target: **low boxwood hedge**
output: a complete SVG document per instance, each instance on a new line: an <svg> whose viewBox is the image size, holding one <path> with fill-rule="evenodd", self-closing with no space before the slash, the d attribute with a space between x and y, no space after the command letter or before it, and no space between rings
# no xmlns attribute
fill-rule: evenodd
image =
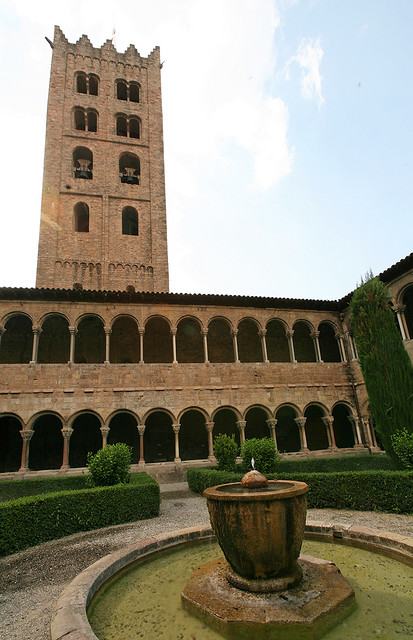
<svg viewBox="0 0 413 640"><path fill-rule="evenodd" d="M6 555L43 542L79 532L159 516L160 492L157 482L145 474L134 474L142 477L133 479L131 483L112 486L78 490L71 490L26 497L0 503L0 555Z"/></svg>
<svg viewBox="0 0 413 640"><path fill-rule="evenodd" d="M320 473L297 473L291 474L281 473L268 475L269 480L274 478L306 482L310 489L308 496L308 508L350 509L368 511L377 511L413 514L413 472L407 471L354 471L356 472ZM187 479L190 490L201 494L205 488L223 483L240 481L243 473L228 473L208 468L201 469L189 469L187 473Z"/></svg>
<svg viewBox="0 0 413 640"><path fill-rule="evenodd" d="M307 473L355 471L380 470L396 470L392 461L387 455L378 454L380 455L369 455L326 458L294 460L283 460L277 463L277 473Z"/></svg>

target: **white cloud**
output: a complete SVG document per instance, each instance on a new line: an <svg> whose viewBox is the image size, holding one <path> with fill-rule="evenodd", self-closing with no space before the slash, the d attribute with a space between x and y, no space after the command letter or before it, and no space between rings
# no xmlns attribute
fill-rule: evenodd
<svg viewBox="0 0 413 640"><path fill-rule="evenodd" d="M302 70L301 82L302 94L307 99L313 99L318 103L319 110L324 102L322 91L322 77L320 73L320 67L324 52L320 43L320 36L316 39L306 38L302 40L297 53L294 59L300 66Z"/></svg>

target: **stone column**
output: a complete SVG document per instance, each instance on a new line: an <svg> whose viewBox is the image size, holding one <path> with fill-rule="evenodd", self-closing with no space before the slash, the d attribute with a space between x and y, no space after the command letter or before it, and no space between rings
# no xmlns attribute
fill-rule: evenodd
<svg viewBox="0 0 413 640"><path fill-rule="evenodd" d="M102 436L102 449L104 449L107 445L107 438L109 434L110 430L111 429L107 426L101 426L100 429Z"/></svg>
<svg viewBox="0 0 413 640"><path fill-rule="evenodd" d="M143 465L145 464L144 455L144 435L146 427L146 425L139 425L137 426L139 435L140 443L140 450L139 465Z"/></svg>
<svg viewBox="0 0 413 640"><path fill-rule="evenodd" d="M354 442L355 442L354 447L357 448L364 447L361 436L359 425L359 418L355 415L351 415L347 416L351 424L353 432Z"/></svg>
<svg viewBox="0 0 413 640"><path fill-rule="evenodd" d="M393 306L394 311L396 314L397 319L403 340L406 340L410 338L406 321L405 316L405 311L406 305L398 304Z"/></svg>
<svg viewBox="0 0 413 640"><path fill-rule="evenodd" d="M69 360L68 364L72 364L74 363L75 351L75 337L77 333L77 329L73 326L69 326L70 338L70 351Z"/></svg>
<svg viewBox="0 0 413 640"><path fill-rule="evenodd" d="M38 346L40 333L42 332L41 326L36 325L32 327L33 336L32 357L30 363L31 364L35 364L37 363L38 353Z"/></svg>
<svg viewBox="0 0 413 640"><path fill-rule="evenodd" d="M303 452L309 452L306 436L305 429L305 425L307 418L305 417L296 417L298 418L294 418L294 420L298 426L299 427L299 431L301 447L300 451Z"/></svg>
<svg viewBox="0 0 413 640"><path fill-rule="evenodd" d="M180 423L176 423L172 425L172 427L174 432L175 442L175 457L174 461L175 463L179 463L181 462L179 448L179 439Z"/></svg>
<svg viewBox="0 0 413 640"><path fill-rule="evenodd" d="M64 470L70 468L69 461L69 456L70 438L73 432L72 428L66 426L61 429L61 432L64 440L63 445L63 458L61 468L59 469Z"/></svg>
<svg viewBox="0 0 413 640"><path fill-rule="evenodd" d="M350 360L352 361L356 360L354 346L351 334L347 331L345 334L346 343L347 343Z"/></svg>
<svg viewBox="0 0 413 640"><path fill-rule="evenodd" d="M204 363L207 364L209 363L208 347L207 338L208 332L208 328L204 328L206 329L202 329L203 342L204 358Z"/></svg>
<svg viewBox="0 0 413 640"><path fill-rule="evenodd" d="M24 472L28 470L29 449L30 445L30 441L34 433L34 430L28 429L23 429L19 431L23 441L22 446L21 464L20 467L19 472Z"/></svg>
<svg viewBox="0 0 413 640"><path fill-rule="evenodd" d="M110 361L110 341L111 329L112 328L104 326L105 336L105 359L104 363L109 365Z"/></svg>
<svg viewBox="0 0 413 640"><path fill-rule="evenodd" d="M294 346L293 340L294 330L287 330L286 333L288 344L290 358L290 362L292 363L296 363L295 355Z"/></svg>
<svg viewBox="0 0 413 640"><path fill-rule="evenodd" d="M266 342L265 337L267 332L265 329L258 332L261 339L261 343L263 360L264 364L269 362L268 358Z"/></svg>
<svg viewBox="0 0 413 640"><path fill-rule="evenodd" d="M172 338L172 342L173 360L173 364L177 364L178 363L177 359L176 342L176 338L177 330L178 329L174 328L170 330L170 331Z"/></svg>
<svg viewBox="0 0 413 640"><path fill-rule="evenodd" d="M322 417L322 420L326 427L328 437L329 445L328 449L337 449L337 445L336 445L333 425L334 419L331 415L326 417Z"/></svg>
<svg viewBox="0 0 413 640"><path fill-rule="evenodd" d="M240 445L242 446L245 441L245 433L246 421L244 421L240 420L242 421L237 421L236 424L239 430L240 434Z"/></svg>
<svg viewBox="0 0 413 640"><path fill-rule="evenodd" d="M373 447L377 446L377 442L375 436L373 436L373 429L371 425L370 418L370 416L366 415L362 415L361 418L362 423L363 431L365 435L368 446Z"/></svg>
<svg viewBox="0 0 413 640"><path fill-rule="evenodd" d="M231 331L231 333L233 340L234 362L239 363L238 345L237 340L238 331L239 330L235 329Z"/></svg>
<svg viewBox="0 0 413 640"><path fill-rule="evenodd" d="M139 328L138 331L139 331L140 349L140 356L139 363L142 364L144 363L143 355L144 353L144 345L143 341L145 330L144 328Z"/></svg>
<svg viewBox="0 0 413 640"><path fill-rule="evenodd" d="M205 422L205 427L207 431L208 437L208 458L210 461L214 461L215 459L213 448L213 434L214 422Z"/></svg>
<svg viewBox="0 0 413 640"><path fill-rule="evenodd" d="M336 332L335 336L338 345L340 356L341 363L342 362L347 362L346 354L345 349L343 335Z"/></svg>
<svg viewBox="0 0 413 640"><path fill-rule="evenodd" d="M319 342L319 338L320 332L318 331L312 331L311 335L313 342L315 353L317 363L318 362L323 362L322 357L321 359L321 354Z"/></svg>
<svg viewBox="0 0 413 640"><path fill-rule="evenodd" d="M277 449L278 449L276 435L276 429L277 419L270 418L272 419L266 419L266 424L267 424L270 430L271 434L271 436L274 442Z"/></svg>

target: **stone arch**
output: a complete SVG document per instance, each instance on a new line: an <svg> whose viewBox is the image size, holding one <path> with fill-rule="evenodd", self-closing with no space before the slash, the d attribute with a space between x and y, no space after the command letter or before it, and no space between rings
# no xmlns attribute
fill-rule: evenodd
<svg viewBox="0 0 413 640"><path fill-rule="evenodd" d="M137 464L139 461L139 436L137 427L138 419L132 412L119 410L113 415L107 423L107 425L110 429L107 440L107 444L126 443L132 450L132 464Z"/></svg>
<svg viewBox="0 0 413 640"><path fill-rule="evenodd" d="M94 455L102 446L102 435L100 429L102 422L101 418L94 412L86 410L78 413L71 418L70 422L73 432L70 439L69 456L69 465L76 468L85 467L87 462L87 454L91 451Z"/></svg>
<svg viewBox="0 0 413 640"><path fill-rule="evenodd" d="M29 469L34 470L60 469L63 459L63 439L61 431L63 424L62 418L56 412L44 412L46 413L37 414L30 419L29 423L34 432L30 441L29 452Z"/></svg>
<svg viewBox="0 0 413 640"><path fill-rule="evenodd" d="M321 359L325 362L341 362L340 352L336 337L337 328L331 321L323 321L318 325L319 337L319 342L321 355Z"/></svg>
<svg viewBox="0 0 413 640"><path fill-rule="evenodd" d="M353 447L355 443L353 429L350 422L349 417L354 413L347 403L339 402L334 405L332 411L332 415L334 419L333 426L335 441L338 448L348 448Z"/></svg>
<svg viewBox="0 0 413 640"><path fill-rule="evenodd" d="M240 445L240 435L238 427L236 423L241 419L240 413L235 408L227 406L220 407L215 410L212 415L212 419L214 423L214 428L213 433L215 437L220 434L234 435L238 446Z"/></svg>
<svg viewBox="0 0 413 640"><path fill-rule="evenodd" d="M173 461L175 453L175 444L174 433L172 427L174 421L169 411L162 409L153 409L147 415L145 419L144 446L144 458L146 463L155 463Z"/></svg>
<svg viewBox="0 0 413 640"><path fill-rule="evenodd" d="M105 354L106 350L105 343L105 334L103 321L100 316L93 314L89 314L81 317L77 322L77 332L75 340L75 363L103 363L105 360Z"/></svg>
<svg viewBox="0 0 413 640"><path fill-rule="evenodd" d="M178 321L176 338L177 358L178 362L183 363L200 363L204 362L204 353L202 331L200 322L197 318L190 316L185 316Z"/></svg>
<svg viewBox="0 0 413 640"><path fill-rule="evenodd" d="M208 421L206 412L196 407L189 407L181 412L179 419L180 424L179 439L180 456L181 460L199 460L208 458L208 434L204 425Z"/></svg>
<svg viewBox="0 0 413 640"><path fill-rule="evenodd" d="M238 333L237 337L239 358L241 362L262 362L263 360L261 341L259 334L260 326L256 320L249 318L242 318L238 325Z"/></svg>
<svg viewBox="0 0 413 640"><path fill-rule="evenodd" d="M66 317L58 312L53 314L49 314L43 319L42 326L42 330L39 336L38 351L38 356L37 361L40 363L68 363L70 355L70 340L69 323Z"/></svg>
<svg viewBox="0 0 413 640"><path fill-rule="evenodd" d="M293 326L294 333L293 337L295 357L298 362L316 362L316 357L313 340L311 334L314 328L307 321L297 320Z"/></svg>
<svg viewBox="0 0 413 640"><path fill-rule="evenodd" d="M120 315L114 319L111 326L110 343L110 362L115 363L138 363L140 359L140 341L139 330L137 321L133 316L127 315Z"/></svg>
<svg viewBox="0 0 413 640"><path fill-rule="evenodd" d="M208 344L208 358L211 363L215 363L234 362L234 353L233 342L231 334L232 327L230 321L223 317L214 317L209 321L208 326L207 342Z"/></svg>
<svg viewBox="0 0 413 640"><path fill-rule="evenodd" d="M326 426L323 421L322 418L326 416L326 411L322 406L316 403L310 403L306 408L304 412L304 417L306 417L305 429L308 448L311 450L324 450L329 448L329 441Z"/></svg>
<svg viewBox="0 0 413 640"><path fill-rule="evenodd" d="M277 318L273 318L268 321L266 325L266 341L268 358L270 362L290 362L290 356L286 332L288 328L284 321Z"/></svg>
<svg viewBox="0 0 413 640"><path fill-rule="evenodd" d="M172 341L171 329L169 321L162 316L152 316L145 322L144 345L144 361L147 363L172 363L173 358Z"/></svg>
<svg viewBox="0 0 413 640"><path fill-rule="evenodd" d="M267 424L266 421L272 417L270 412L266 407L259 405L253 405L246 410L244 420L246 421L245 434L245 439L270 437L271 433Z"/></svg>
<svg viewBox="0 0 413 640"><path fill-rule="evenodd" d="M22 451L22 439L20 433L24 426L20 417L11 413L4 415L0 415L0 473L13 472L18 471L20 467Z"/></svg>
<svg viewBox="0 0 413 640"><path fill-rule="evenodd" d="M291 404L283 404L277 408L275 416L277 420L276 428L277 446L279 451L284 452L295 452L301 450L301 443L299 431L299 428L294 419L300 415L298 408Z"/></svg>
<svg viewBox="0 0 413 640"><path fill-rule="evenodd" d="M9 315L5 321L4 326L5 330L1 338L0 351L0 364L16 364L29 363L31 359L33 342L32 319L26 314L22 313L14 313Z"/></svg>

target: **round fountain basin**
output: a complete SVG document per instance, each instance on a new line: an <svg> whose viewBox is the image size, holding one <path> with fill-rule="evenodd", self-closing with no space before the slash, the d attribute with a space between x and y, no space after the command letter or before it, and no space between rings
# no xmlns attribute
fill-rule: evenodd
<svg viewBox="0 0 413 640"><path fill-rule="evenodd" d="M297 562L299 557L305 529L308 487L304 482L290 481L270 481L268 487L256 489L246 489L239 483L232 483L209 488L204 491L207 502L212 527L230 568L226 577L234 586L249 591L279 591L299 582L302 576L302 572Z"/></svg>

